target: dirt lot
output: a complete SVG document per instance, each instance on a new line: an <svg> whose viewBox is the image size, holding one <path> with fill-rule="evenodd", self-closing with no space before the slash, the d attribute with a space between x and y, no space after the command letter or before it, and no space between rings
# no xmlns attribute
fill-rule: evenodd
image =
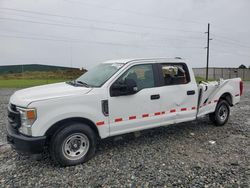
<svg viewBox="0 0 250 188"><path fill-rule="evenodd" d="M216 127L211 124L206 117L194 122L184 123L176 125L143 131L136 134L128 134L121 137L111 138L105 139L99 144L96 156L91 160L85 164L72 167L62 168L54 165L50 160L48 155L44 154L41 161L36 161L26 156L20 156L14 151L12 151L6 143L4 127L7 121L6 114L6 109L10 95L15 91L13 90L4 89L0 90L0 146L0 179L0 187L73 187L172 187L250 187L250 83L245 83L245 93L240 104L231 109L231 116L228 124L222 127Z"/></svg>

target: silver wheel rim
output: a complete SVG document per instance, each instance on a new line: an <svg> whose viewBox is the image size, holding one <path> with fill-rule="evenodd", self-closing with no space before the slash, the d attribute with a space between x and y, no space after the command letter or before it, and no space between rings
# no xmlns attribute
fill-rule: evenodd
<svg viewBox="0 0 250 188"><path fill-rule="evenodd" d="M224 122L226 119L228 115L228 108L224 105L222 105L219 109L218 114L221 121Z"/></svg>
<svg viewBox="0 0 250 188"><path fill-rule="evenodd" d="M85 156L89 149L89 141L88 137L85 134L81 133L76 133L67 137L63 143L62 148L63 153L64 157L65 157L70 160L78 160Z"/></svg>

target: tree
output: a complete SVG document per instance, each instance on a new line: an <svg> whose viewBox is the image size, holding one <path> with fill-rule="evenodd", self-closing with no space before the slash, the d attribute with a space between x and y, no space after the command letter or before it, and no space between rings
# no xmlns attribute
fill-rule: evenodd
<svg viewBox="0 0 250 188"><path fill-rule="evenodd" d="M243 64L242 64L238 67L241 69L246 69L247 67Z"/></svg>

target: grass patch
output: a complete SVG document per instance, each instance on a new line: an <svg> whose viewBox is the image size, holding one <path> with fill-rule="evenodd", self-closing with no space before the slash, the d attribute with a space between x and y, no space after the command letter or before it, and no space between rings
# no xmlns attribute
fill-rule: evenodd
<svg viewBox="0 0 250 188"><path fill-rule="evenodd" d="M199 76L195 77L197 83L201 82L202 81L206 81L206 79L202 77L197 77ZM213 79L208 79L208 81L216 81Z"/></svg>
<svg viewBox="0 0 250 188"><path fill-rule="evenodd" d="M0 88L24 88L48 84L61 82L75 79L85 73L85 70L77 70L71 71L73 70L69 70L65 71L49 71L45 72L37 71L30 72L16 73L0 74Z"/></svg>
<svg viewBox="0 0 250 188"><path fill-rule="evenodd" d="M0 88L25 88L35 86L48 84L62 82L66 80L58 79L8 79L6 80L0 80Z"/></svg>
<svg viewBox="0 0 250 188"><path fill-rule="evenodd" d="M46 71L48 72L37 71L29 72L29 71L21 73L14 73L0 74L0 80L4 80L19 79L27 79L48 80L61 79L65 80L70 79L74 79L80 76L85 73L85 69L84 71L80 70L68 71L63 71L57 70L59 71Z"/></svg>
<svg viewBox="0 0 250 188"><path fill-rule="evenodd" d="M61 82L75 79L84 73L83 71L73 71L75 72L69 71L65 71L45 72L41 72L35 71L37 72L25 72L21 74L6 74L0 75L0 88L24 88L48 84ZM204 81L206 80L202 77L196 77L196 82L199 83L200 81ZM208 80L211 81L213 80Z"/></svg>
<svg viewBox="0 0 250 188"><path fill-rule="evenodd" d="M205 81L205 78L201 77L195 77L197 83L202 82L200 81Z"/></svg>

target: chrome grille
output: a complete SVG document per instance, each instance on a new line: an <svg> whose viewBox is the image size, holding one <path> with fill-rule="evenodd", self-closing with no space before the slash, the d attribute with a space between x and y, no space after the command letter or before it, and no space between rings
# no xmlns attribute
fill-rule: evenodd
<svg viewBox="0 0 250 188"><path fill-rule="evenodd" d="M21 125L20 113L17 111L16 106L17 105L10 104L8 107L8 120L10 125L14 128L16 128L16 129L20 127Z"/></svg>

